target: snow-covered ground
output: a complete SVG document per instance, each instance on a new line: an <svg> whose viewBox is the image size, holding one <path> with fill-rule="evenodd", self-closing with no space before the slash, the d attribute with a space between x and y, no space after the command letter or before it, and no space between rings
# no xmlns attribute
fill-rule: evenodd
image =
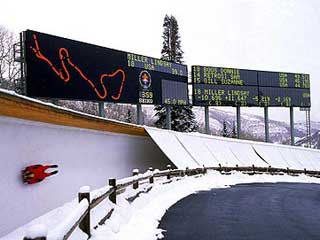
<svg viewBox="0 0 320 240"><path fill-rule="evenodd" d="M159 222L168 208L183 198L198 191L209 190L213 188L226 188L236 184L245 183L261 183L290 182L313 183L320 184L320 179L303 175L297 177L285 175L269 175L265 174L249 176L238 172L234 172L230 175L222 175L218 172L214 171L210 171L205 175L172 179L174 180L168 184L163 184L164 180L157 181L152 185L152 189L147 193L143 193L131 203L126 199L149 187L148 185L141 185L139 189L133 190L129 187L127 191L117 197L117 205L115 205L108 200L103 201L98 208L92 211L92 228L96 225L100 218L104 216L111 208L115 208L111 218L103 225L92 231L92 240L102 240L106 239L115 240L125 240L129 239L144 240L149 240L161 238L163 230L158 228ZM59 239L63 233L63 225L66 221L67 216L70 216L79 205L76 199L56 209L20 228L8 235L0 239L3 240L21 240L31 226L41 223L46 225L49 231L48 236L49 240ZM86 239L86 235L77 228L70 238L76 240ZM99 195L100 190L92 191L92 195Z"/></svg>

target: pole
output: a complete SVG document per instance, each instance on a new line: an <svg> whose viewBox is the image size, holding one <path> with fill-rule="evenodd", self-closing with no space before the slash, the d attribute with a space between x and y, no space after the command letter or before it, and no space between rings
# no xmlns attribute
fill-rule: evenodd
<svg viewBox="0 0 320 240"><path fill-rule="evenodd" d="M137 123L138 125L142 125L142 105L141 104L137 104Z"/></svg>
<svg viewBox="0 0 320 240"><path fill-rule="evenodd" d="M264 112L265 128L265 142L269 142L270 141L269 138L269 120L268 111L268 107L264 107Z"/></svg>
<svg viewBox="0 0 320 240"><path fill-rule="evenodd" d="M99 102L99 116L105 118L105 117L104 102Z"/></svg>
<svg viewBox="0 0 320 240"><path fill-rule="evenodd" d="M311 126L310 113L310 109L311 108L307 109L306 114L306 123L307 137L308 147L311 148Z"/></svg>
<svg viewBox="0 0 320 240"><path fill-rule="evenodd" d="M241 121L240 110L240 106L238 106L236 107L237 127L237 138L240 139L241 129Z"/></svg>
<svg viewBox="0 0 320 240"><path fill-rule="evenodd" d="M25 75L26 77L24 70L25 72L25 61L24 44L24 36L22 32L20 34L20 59L21 57L20 66L20 75L21 91L23 95L27 95L26 84L26 80Z"/></svg>
<svg viewBox="0 0 320 240"><path fill-rule="evenodd" d="M168 130L171 130L171 107L167 105L166 108L166 126Z"/></svg>
<svg viewBox="0 0 320 240"><path fill-rule="evenodd" d="M209 106L205 106L205 132L206 134L210 134L209 118Z"/></svg>
<svg viewBox="0 0 320 240"><path fill-rule="evenodd" d="M291 105L290 110L290 131L291 141L291 145L294 145L294 109Z"/></svg>
<svg viewBox="0 0 320 240"><path fill-rule="evenodd" d="M89 203L88 210L87 214L85 216L79 224L79 228L85 233L89 236L89 238L91 237L90 218L90 188L87 186L83 186L85 187L81 187L78 194L78 202L80 203L83 199L87 199L88 203Z"/></svg>

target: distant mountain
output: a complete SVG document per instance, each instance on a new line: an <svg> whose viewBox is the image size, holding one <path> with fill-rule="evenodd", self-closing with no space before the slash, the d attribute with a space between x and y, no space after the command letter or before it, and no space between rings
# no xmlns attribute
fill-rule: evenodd
<svg viewBox="0 0 320 240"><path fill-rule="evenodd" d="M320 149L320 131L318 131L314 132L311 136L311 148L313 148ZM300 139L296 142L296 145L301 146L309 147L308 146L308 141L307 137L304 137Z"/></svg>

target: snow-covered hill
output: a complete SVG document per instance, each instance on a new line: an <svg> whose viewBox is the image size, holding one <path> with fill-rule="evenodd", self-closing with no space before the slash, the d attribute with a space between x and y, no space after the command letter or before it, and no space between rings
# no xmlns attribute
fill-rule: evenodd
<svg viewBox="0 0 320 240"><path fill-rule="evenodd" d="M320 149L320 131L318 131L314 132L311 136L311 148L313 148ZM300 139L296 142L296 145L303 146L309 147L308 146L308 141L307 137L304 137Z"/></svg>

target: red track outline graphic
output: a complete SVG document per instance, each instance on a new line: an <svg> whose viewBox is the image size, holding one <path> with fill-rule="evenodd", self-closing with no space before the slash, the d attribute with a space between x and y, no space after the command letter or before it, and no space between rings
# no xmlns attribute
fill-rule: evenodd
<svg viewBox="0 0 320 240"><path fill-rule="evenodd" d="M84 80L88 82L95 92L97 96L101 99L105 99L107 97L108 93L107 89L104 83L104 78L109 77L113 77L120 73L122 76L121 84L119 88L118 95L110 97L114 100L119 100L122 94L124 83L126 81L126 77L125 73L122 69L118 69L110 74L105 73L100 75L100 81L103 91L101 94L91 79L87 77L80 68L71 61L68 50L65 48L59 48L59 58L61 62L62 69L57 69L48 58L43 55L39 47L39 46L36 34L33 34L34 44L35 42L35 47L30 46L36 57L43 61L47 63L55 74L62 80L66 83L68 83L70 79L70 74L66 66L65 59L69 65L75 69Z"/></svg>

